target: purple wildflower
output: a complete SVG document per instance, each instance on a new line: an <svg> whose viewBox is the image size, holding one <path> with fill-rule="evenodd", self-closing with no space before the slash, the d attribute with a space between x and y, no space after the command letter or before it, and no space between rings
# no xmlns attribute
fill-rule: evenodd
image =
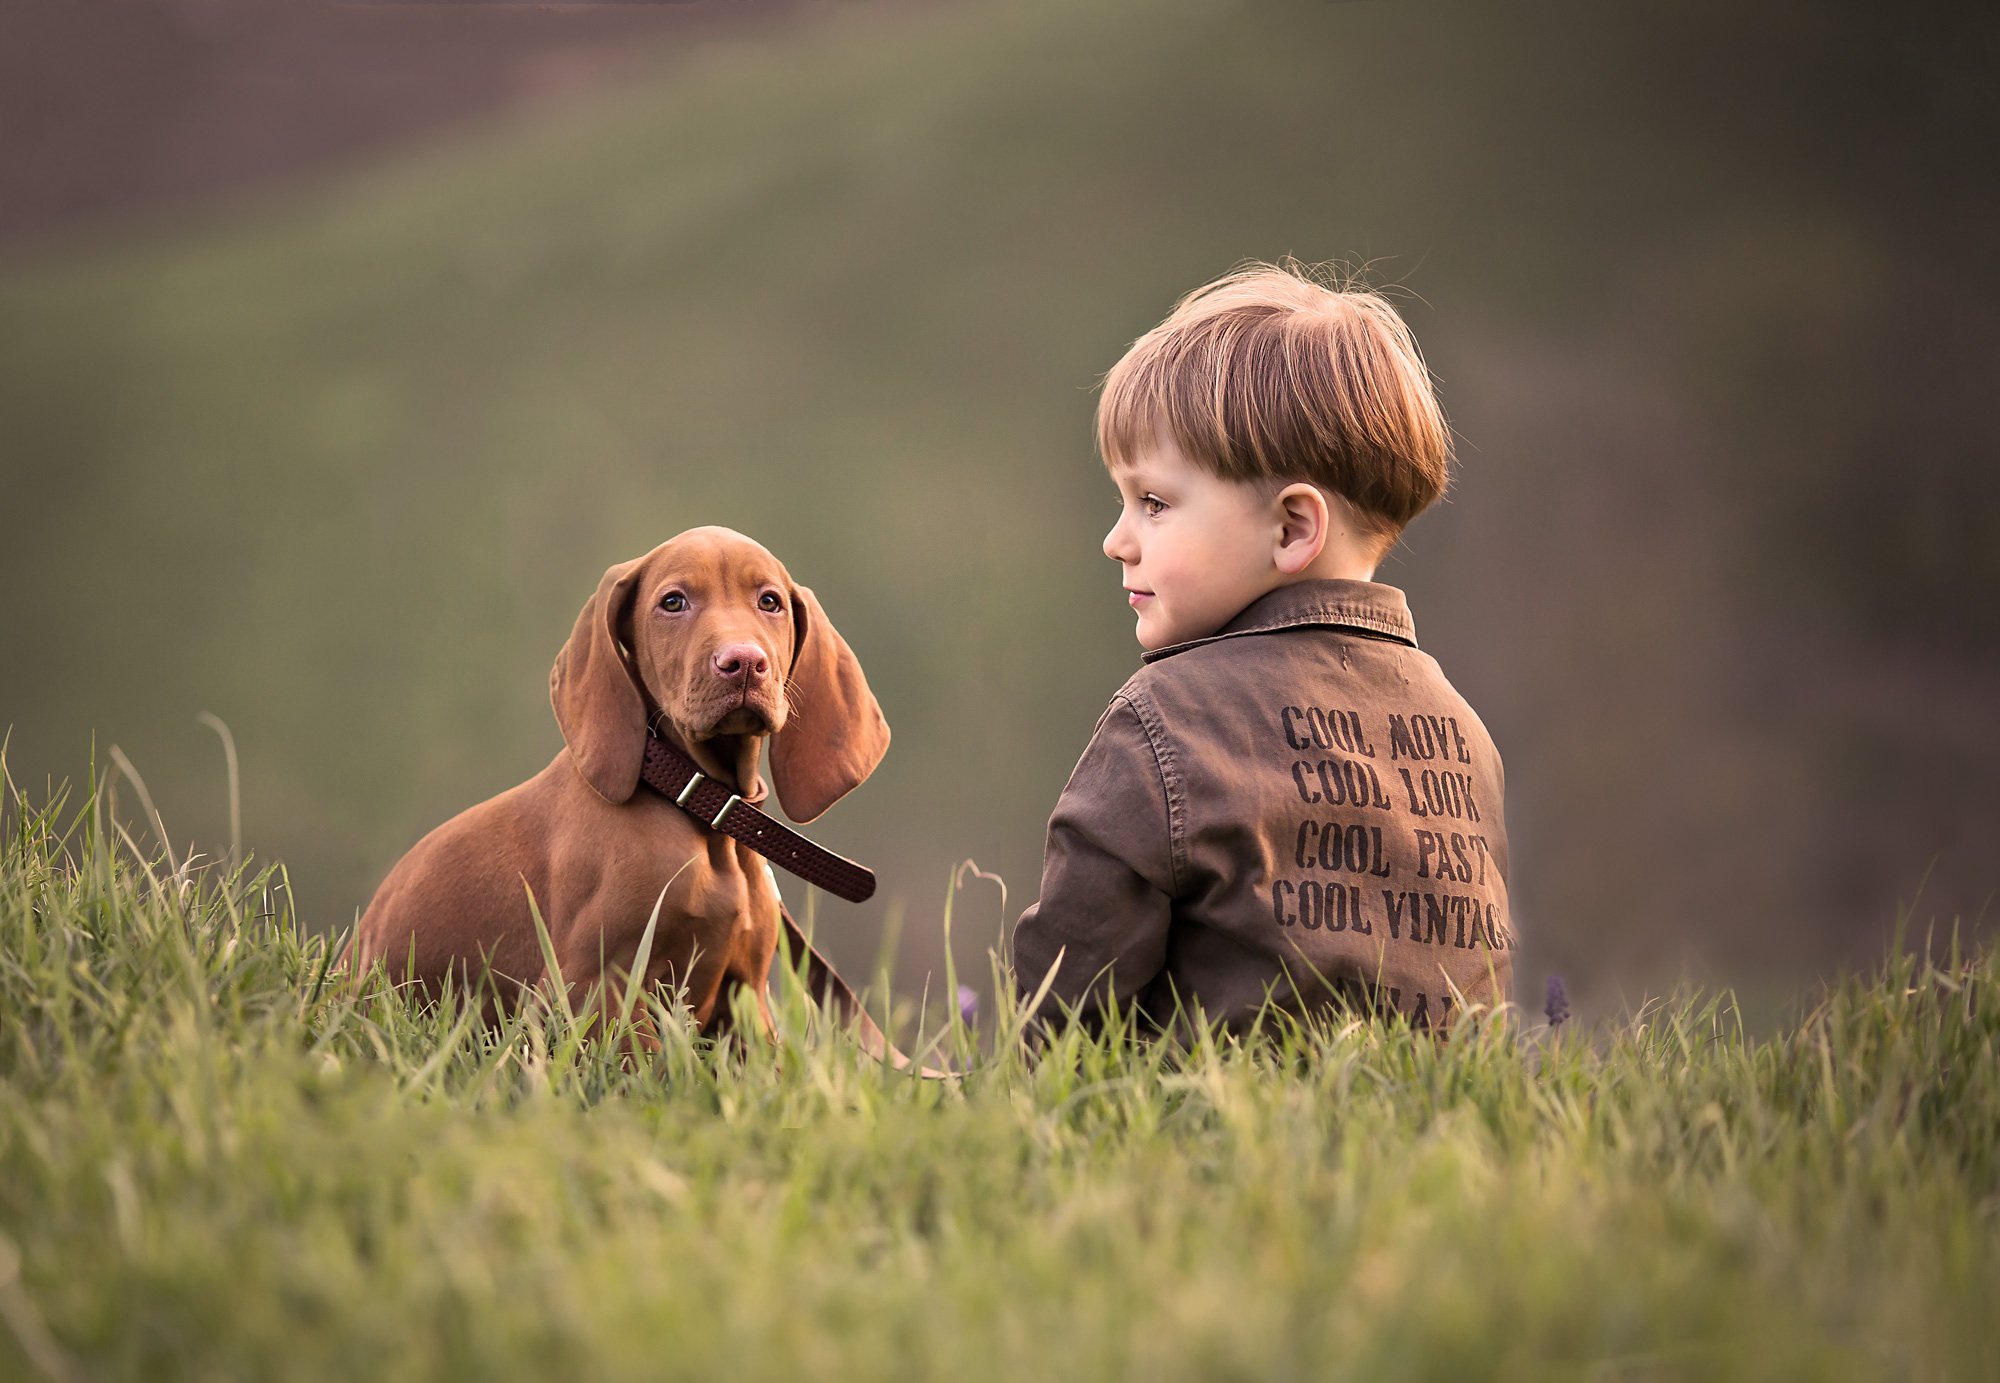
<svg viewBox="0 0 2000 1383"><path fill-rule="evenodd" d="M978 993L971 987L960 983L957 989L957 997L960 1015L966 1025L971 1026L975 1024L978 1010Z"/></svg>
<svg viewBox="0 0 2000 1383"><path fill-rule="evenodd" d="M1545 1011L1551 1028L1557 1028L1572 1016L1564 984L1559 974L1551 973L1547 978Z"/></svg>

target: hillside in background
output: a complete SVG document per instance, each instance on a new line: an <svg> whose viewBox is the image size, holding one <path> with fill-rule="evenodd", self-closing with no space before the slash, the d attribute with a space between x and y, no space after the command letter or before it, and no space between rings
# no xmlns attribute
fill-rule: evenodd
<svg viewBox="0 0 2000 1383"><path fill-rule="evenodd" d="M1553 965L1593 994L1638 990L1684 963L1779 986L1878 950L1883 922L1916 893L1918 919L1977 915L1994 888L2000 769L2000 448L1988 396L2000 355L2000 301L1991 264L1994 22L1952 12L1864 18L1860 7L1067 4L988 1L946 7L839 6L667 55L672 69L165 229L15 260L0 276L0 715L16 780L83 776L93 733L135 759L170 822L227 841L221 754L197 712L220 714L240 742L251 848L287 860L306 917L345 926L398 853L443 817L536 771L560 744L545 696L547 667L602 570L693 524L726 523L765 541L819 596L866 664L897 736L885 768L814 831L884 874L875 904L822 906L822 936L854 967L896 939L906 988L936 965L946 876L967 855L1006 875L1015 913L1034 895L1044 818L1105 700L1138 662L1115 570L1097 551L1114 499L1089 450L1094 381L1180 294L1246 256L1365 260L1406 306L1462 445L1460 483L1380 576L1409 590L1421 639L1483 715L1505 754L1527 980ZM954 936L971 971L1001 917L988 894L958 908Z"/></svg>
<svg viewBox="0 0 2000 1383"><path fill-rule="evenodd" d="M82 237L130 235L134 223L207 212L245 192L321 176L459 129L493 113L581 97L634 72L658 74L674 52L791 17L797 0L675 0L671 3L517 4L470 0L294 0L277 5L259 0L20 0L0 11L0 127L14 136L0 143L0 259L28 257L47 247Z"/></svg>

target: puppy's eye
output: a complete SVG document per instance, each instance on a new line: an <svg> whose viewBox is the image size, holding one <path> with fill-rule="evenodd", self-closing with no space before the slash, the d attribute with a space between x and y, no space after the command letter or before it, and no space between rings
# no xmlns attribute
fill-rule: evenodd
<svg viewBox="0 0 2000 1383"><path fill-rule="evenodd" d="M677 613L685 610L688 604L686 596L682 593L677 591L673 591L666 594L660 602L660 609L670 613Z"/></svg>
<svg viewBox="0 0 2000 1383"><path fill-rule="evenodd" d="M783 610L783 603L777 592L767 591L762 594L759 599L759 609L769 612L777 612Z"/></svg>

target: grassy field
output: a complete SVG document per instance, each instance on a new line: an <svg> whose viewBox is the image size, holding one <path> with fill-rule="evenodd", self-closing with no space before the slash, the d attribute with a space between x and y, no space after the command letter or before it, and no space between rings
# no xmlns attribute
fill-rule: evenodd
<svg viewBox="0 0 2000 1383"><path fill-rule="evenodd" d="M633 995L668 1035L656 1061L631 1067L558 1006L533 1007L499 1034L328 978L329 944L292 911L282 869L169 861L122 834L96 790L33 803L10 794L0 866L0 1377L1340 1378L1990 1378L2000 1337L2000 959L1989 953L1931 965L1900 952L1877 974L1816 995L1777 1036L1746 1036L1727 997L1681 997L1614 1024L1470 1023L1447 1040L1361 1023L1179 1053L1070 1036L1033 1063L1019 1056L1013 1012L989 1013L979 1039L945 1015L918 1026L971 1071L952 1084L913 1080L870 1062L785 990L776 1049L716 1050L688 1035L663 997Z"/></svg>

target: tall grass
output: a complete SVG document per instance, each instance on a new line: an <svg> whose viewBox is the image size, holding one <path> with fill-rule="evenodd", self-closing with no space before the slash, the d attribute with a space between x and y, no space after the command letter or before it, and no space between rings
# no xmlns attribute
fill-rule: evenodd
<svg viewBox="0 0 2000 1383"><path fill-rule="evenodd" d="M981 1043L947 1002L906 1022L930 1060L970 1066L957 1080L922 1080L869 1059L782 981L775 1042L704 1043L670 995L616 990L595 1006L533 1000L492 1032L460 1001L420 1009L381 984L349 985L331 964L338 944L304 925L280 867L180 858L121 828L94 773L85 790L31 802L10 788L0 858L0 1376L599 1377L1989 1377L2000 1340L2000 963L1990 951L1931 963L1899 948L1877 974L1832 985L1775 1038L1747 1035L1727 995L1681 995L1589 1030L1473 1020L1441 1040L1378 1022L1292 1027L1263 1042L1208 1041L1183 1052L1070 1030L1031 1060L1014 1040L1021 1014L1003 997ZM660 1046L636 1059L617 1029L642 1021Z"/></svg>

